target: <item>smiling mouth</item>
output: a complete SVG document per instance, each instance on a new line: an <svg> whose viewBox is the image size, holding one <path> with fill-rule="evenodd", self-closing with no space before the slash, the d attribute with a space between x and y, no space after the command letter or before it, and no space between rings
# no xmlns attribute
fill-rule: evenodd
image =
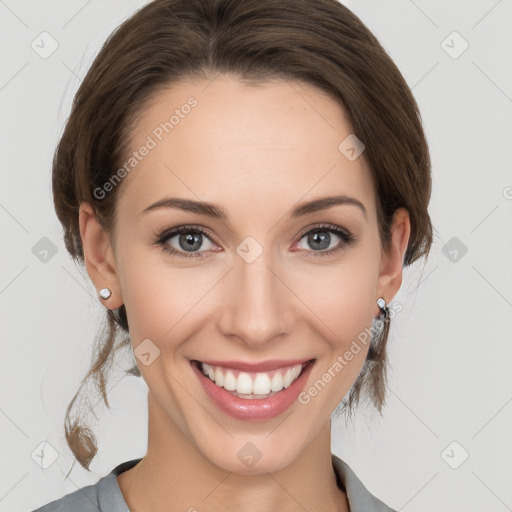
<svg viewBox="0 0 512 512"><path fill-rule="evenodd" d="M311 359L302 363L283 366L272 370L252 372L253 371L242 371L237 369L219 365L214 365L196 360L191 361L197 368L217 386L229 392L234 396L247 399L261 399L268 398L287 388L298 379L306 367L316 360Z"/></svg>

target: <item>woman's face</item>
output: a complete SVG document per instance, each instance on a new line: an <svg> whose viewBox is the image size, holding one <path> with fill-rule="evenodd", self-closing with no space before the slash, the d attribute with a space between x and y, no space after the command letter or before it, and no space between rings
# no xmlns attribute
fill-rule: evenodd
<svg viewBox="0 0 512 512"><path fill-rule="evenodd" d="M402 257L407 239L398 239L402 253L386 259L379 242L374 191L368 167L350 138L351 130L339 105L317 89L294 82L276 81L249 87L223 74L213 81L184 81L152 99L137 120L130 143L133 159L120 186L116 214L114 246L114 302L106 303L110 308L125 303L136 360L159 416L174 423L201 454L221 468L242 473L272 471L288 465L329 423L331 414L358 376L369 347L357 337L372 327L372 318L379 314L376 298L391 300L400 286ZM213 381L194 365L196 361L213 363ZM302 206L327 197L351 199L310 207ZM252 469L245 456L262 457ZM237 390L246 397L237 397L222 386ZM265 394L274 389L269 398L254 398L254 394Z"/></svg>

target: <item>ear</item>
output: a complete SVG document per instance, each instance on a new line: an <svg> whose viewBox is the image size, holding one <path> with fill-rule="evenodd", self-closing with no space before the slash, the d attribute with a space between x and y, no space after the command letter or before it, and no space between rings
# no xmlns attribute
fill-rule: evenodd
<svg viewBox="0 0 512 512"><path fill-rule="evenodd" d="M110 309L116 309L123 304L116 268L114 254L109 235L103 228L96 218L92 208L89 203L83 203L79 206L79 228L82 241L85 265L87 272L93 283L98 293L102 288L109 288L112 293L109 299L99 299L104 305Z"/></svg>
<svg viewBox="0 0 512 512"><path fill-rule="evenodd" d="M410 220L408 211L404 208L400 208L395 211L392 219L391 232L392 239L389 250L382 253L377 289L378 294L376 298L383 297L388 305L399 290L402 283L402 271L403 263L410 235ZM377 306L377 311L376 316L380 315L380 310Z"/></svg>

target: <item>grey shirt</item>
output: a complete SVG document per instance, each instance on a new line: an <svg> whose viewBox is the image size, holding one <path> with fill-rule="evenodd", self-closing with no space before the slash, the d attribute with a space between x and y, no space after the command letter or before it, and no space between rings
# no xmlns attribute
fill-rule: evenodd
<svg viewBox="0 0 512 512"><path fill-rule="evenodd" d="M119 487L117 480L118 475L136 465L142 459L138 458L122 463L114 468L109 474L103 477L95 484L84 487L31 512L130 512ZM332 453L332 461L337 479L337 485L346 493L351 512L396 512L370 493L346 463Z"/></svg>

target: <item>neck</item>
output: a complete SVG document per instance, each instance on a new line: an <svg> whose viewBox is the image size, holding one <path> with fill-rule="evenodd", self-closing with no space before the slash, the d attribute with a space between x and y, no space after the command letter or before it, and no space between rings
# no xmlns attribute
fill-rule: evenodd
<svg viewBox="0 0 512 512"><path fill-rule="evenodd" d="M278 470L247 474L232 473L212 464L169 417L154 398L149 393L148 406L149 417L148 448L146 456L133 468L119 475L118 482L129 508L134 512L170 512L188 510L215 512L234 510L241 512L249 512L265 510L279 510L283 512L294 512L308 510L322 510L326 512L348 512L349 508L345 493L337 487L331 456L330 421L326 423L310 444L287 466Z"/></svg>

